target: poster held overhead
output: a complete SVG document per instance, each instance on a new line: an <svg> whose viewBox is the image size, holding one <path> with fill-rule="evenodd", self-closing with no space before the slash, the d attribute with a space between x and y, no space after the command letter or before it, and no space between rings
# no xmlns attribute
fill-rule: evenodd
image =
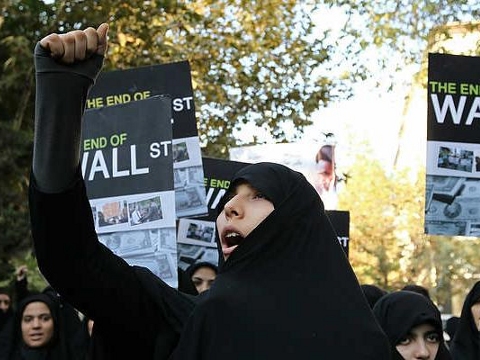
<svg viewBox="0 0 480 360"><path fill-rule="evenodd" d="M480 75L480 57L430 53L428 67L427 150L424 233L434 235L465 236L479 236L480 220L480 145L477 131L480 118L480 86L478 82Z"/></svg>
<svg viewBox="0 0 480 360"><path fill-rule="evenodd" d="M142 100L157 95L169 95L172 100L173 141L172 146L174 168L176 213L177 218L203 215L207 213L205 198L205 188L203 182L203 171L202 160L195 114L195 108L190 67L187 61L169 63L101 73L91 90L87 102L87 108L100 108Z"/></svg>
<svg viewBox="0 0 480 360"><path fill-rule="evenodd" d="M144 100L85 111L82 133L82 170L99 240L111 250L132 265L145 266L173 287L177 285L177 260L175 236L175 198L173 182L171 99L165 96L155 96Z"/></svg>

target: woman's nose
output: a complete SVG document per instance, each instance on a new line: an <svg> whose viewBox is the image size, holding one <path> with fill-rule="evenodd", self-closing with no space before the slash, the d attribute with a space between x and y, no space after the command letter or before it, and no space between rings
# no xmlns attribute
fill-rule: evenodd
<svg viewBox="0 0 480 360"><path fill-rule="evenodd" d="M420 340L417 345L416 349L415 358L418 359L429 359L430 353L430 352L425 341L424 340Z"/></svg>
<svg viewBox="0 0 480 360"><path fill-rule="evenodd" d="M235 196L229 200L225 205L224 208L227 218L239 216L241 212L240 210L240 206L238 202L238 200L236 196Z"/></svg>

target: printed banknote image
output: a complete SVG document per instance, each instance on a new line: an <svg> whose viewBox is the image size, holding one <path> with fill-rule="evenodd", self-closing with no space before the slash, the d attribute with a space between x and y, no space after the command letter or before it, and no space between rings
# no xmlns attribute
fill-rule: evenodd
<svg viewBox="0 0 480 360"><path fill-rule="evenodd" d="M448 176L427 175L426 182L425 225L425 229L426 233L440 235L471 236L478 236L479 232L480 216L480 179Z"/></svg>

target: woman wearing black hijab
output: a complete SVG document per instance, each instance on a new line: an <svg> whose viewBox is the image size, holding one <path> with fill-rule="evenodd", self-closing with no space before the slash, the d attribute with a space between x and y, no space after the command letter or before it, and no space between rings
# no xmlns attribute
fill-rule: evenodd
<svg viewBox="0 0 480 360"><path fill-rule="evenodd" d="M13 319L12 326L4 330L12 332L8 335L10 339L7 345L0 350L0 359L5 360L69 360L74 358L69 345L69 340L63 331L59 317L59 305L57 301L48 295L43 293L30 295L21 301ZM4 332L1 336L7 336Z"/></svg>
<svg viewBox="0 0 480 360"><path fill-rule="evenodd" d="M14 312L13 311L12 301L10 292L7 288L3 287L0 287L0 332L7 323L11 317L12 317Z"/></svg>
<svg viewBox="0 0 480 360"><path fill-rule="evenodd" d="M245 167L236 174L219 208L221 212L216 222L223 261L213 286L198 304L185 329L173 359L319 359L389 359L388 343L375 321L354 274L341 248L318 195L303 175L281 165L270 163L260 163ZM254 217L261 222L256 227Z"/></svg>
<svg viewBox="0 0 480 360"><path fill-rule="evenodd" d="M81 117L88 91L101 67L106 46L106 25L102 24L97 30L91 28L66 34L62 37L53 34L43 39L35 50L37 79L36 130L30 197L32 230L39 267L52 285L75 307L95 321L92 344L97 350L92 352L95 359L116 359L123 358L188 360L285 359L357 359L388 360L390 356L388 341L376 322L315 190L301 174L277 164L263 163L249 166L237 173L220 207L221 212L217 220L219 250L222 256L219 273L211 289L196 297L188 297L169 287L145 268L130 266L98 242L84 183L79 173ZM68 240L58 226L60 222L72 231ZM68 207L68 212L57 212Z"/></svg>
<svg viewBox="0 0 480 360"><path fill-rule="evenodd" d="M480 316L479 312L480 302L480 282L476 282L465 298L461 313L453 339L450 343L450 351L454 360L478 360L480 357L480 341L479 336Z"/></svg>
<svg viewBox="0 0 480 360"><path fill-rule="evenodd" d="M362 284L361 287L364 294L367 300L367 301L372 309L377 301L383 296L387 294L387 291L386 291L379 287L375 285L371 284Z"/></svg>
<svg viewBox="0 0 480 360"><path fill-rule="evenodd" d="M188 267L186 271L190 281L192 282L195 288L197 293L199 294L209 289L213 284L218 273L218 267L210 262L205 261L201 261L193 264Z"/></svg>
<svg viewBox="0 0 480 360"><path fill-rule="evenodd" d="M374 306L373 311L380 325L388 337L391 345L393 359L412 360L449 360L451 357L444 343L441 316L439 311L435 304L428 298L421 294L409 291L397 291L388 294L379 299Z"/></svg>

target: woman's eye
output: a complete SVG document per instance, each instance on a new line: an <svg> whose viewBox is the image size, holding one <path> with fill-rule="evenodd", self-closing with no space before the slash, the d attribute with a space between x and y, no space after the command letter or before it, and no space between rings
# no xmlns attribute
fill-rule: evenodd
<svg viewBox="0 0 480 360"><path fill-rule="evenodd" d="M253 197L254 199L261 198L259 199L264 199L267 197L261 193L255 193Z"/></svg>
<svg viewBox="0 0 480 360"><path fill-rule="evenodd" d="M403 337L405 338L401 338L398 343L398 345L408 345L410 342L410 338L408 337Z"/></svg>
<svg viewBox="0 0 480 360"><path fill-rule="evenodd" d="M438 343L440 342L440 338L439 334L435 333L429 333L426 338L428 342L434 343Z"/></svg>

